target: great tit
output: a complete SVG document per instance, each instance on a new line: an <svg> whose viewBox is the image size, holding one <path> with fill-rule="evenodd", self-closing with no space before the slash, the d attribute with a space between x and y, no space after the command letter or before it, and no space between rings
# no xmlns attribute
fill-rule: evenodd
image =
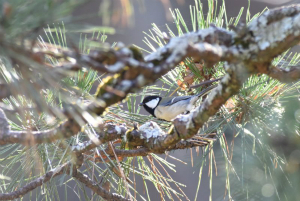
<svg viewBox="0 0 300 201"><path fill-rule="evenodd" d="M200 97L207 93L212 89L216 87L218 85L212 85L199 93L199 94L187 96L163 97L165 98L163 98L159 96L149 96L145 97L143 101L139 105L139 106L143 106L146 111L155 117L163 120L170 121L176 117L177 115L190 112L194 107L196 102L199 98Z"/></svg>

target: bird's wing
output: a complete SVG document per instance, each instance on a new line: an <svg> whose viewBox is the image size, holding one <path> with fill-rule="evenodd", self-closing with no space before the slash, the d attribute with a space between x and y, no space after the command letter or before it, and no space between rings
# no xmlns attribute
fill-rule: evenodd
<svg viewBox="0 0 300 201"><path fill-rule="evenodd" d="M195 95L189 96L183 96L167 97L162 99L159 104L161 106L168 106L180 101L185 100L191 99L193 97L197 96L199 97L204 95L208 93L218 85L213 85L211 86L210 86L205 89L199 93Z"/></svg>
<svg viewBox="0 0 300 201"><path fill-rule="evenodd" d="M161 106L168 106L173 104L179 101L190 99L190 98L194 96L177 96L175 97L171 97L163 98L159 104Z"/></svg>

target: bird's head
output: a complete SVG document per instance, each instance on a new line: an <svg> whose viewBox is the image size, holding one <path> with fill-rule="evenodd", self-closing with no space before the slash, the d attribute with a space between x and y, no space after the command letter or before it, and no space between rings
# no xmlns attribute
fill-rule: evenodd
<svg viewBox="0 0 300 201"><path fill-rule="evenodd" d="M148 96L146 97L145 97L143 101L139 104L139 106L143 106L147 112L148 112L154 116L155 118L154 111L155 109L158 105L162 98L159 96Z"/></svg>

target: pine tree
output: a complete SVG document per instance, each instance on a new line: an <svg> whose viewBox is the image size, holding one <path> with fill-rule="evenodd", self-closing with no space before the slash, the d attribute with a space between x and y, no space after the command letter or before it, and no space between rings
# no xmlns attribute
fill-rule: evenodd
<svg viewBox="0 0 300 201"><path fill-rule="evenodd" d="M168 33L162 31L153 23L153 29L146 33L145 41L151 50L147 51L134 45L128 47L121 43L109 45L105 42L108 34L115 30L105 27L79 26L75 24L76 18L70 17L73 10L85 1L68 0L63 2L47 0L33 1L12 0L0 2L1 13L0 22L0 163L0 200L21 199L24 195L31 199L67 200L71 191L81 200L151 200L150 186L154 186L162 200L200 200L199 192L204 165L208 165L210 181L210 199L243 200L297 200L299 196L299 149L300 145L299 134L300 107L299 102L300 55L289 50L300 41L300 4L270 10L266 9L253 16L242 8L237 17L228 19L224 0L220 7L217 0L208 0L208 14L204 13L201 1L197 0L190 6L192 26L188 26L177 8L171 12L178 32L173 31L167 26ZM148 95L159 94L165 96L195 94L215 84L216 88L198 101L197 108L188 114L179 115L171 122L164 121L142 114L137 101ZM171 151L192 148L202 157L190 159L199 165L199 180L194 199L185 195L185 185L173 180L169 172L177 169L168 158L173 158ZM222 192L218 189L214 191L213 183L222 183ZM144 192L136 191L139 180L144 186ZM103 1L101 11L109 1ZM239 21L245 13L245 23ZM104 22L111 17L108 11ZM60 194L63 187L65 195Z"/></svg>

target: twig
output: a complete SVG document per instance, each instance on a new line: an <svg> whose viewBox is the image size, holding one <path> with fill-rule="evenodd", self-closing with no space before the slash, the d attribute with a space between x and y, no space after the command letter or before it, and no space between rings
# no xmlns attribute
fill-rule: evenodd
<svg viewBox="0 0 300 201"><path fill-rule="evenodd" d="M10 193L6 193L0 194L0 200L11 200L23 197L25 194L31 191L49 181L53 178L57 176L61 175L70 168L70 163L65 163L65 164L58 167L48 172L44 175L36 179L25 185L19 189Z"/></svg>
<svg viewBox="0 0 300 201"><path fill-rule="evenodd" d="M117 155L111 142L109 142L108 145L109 150L112 151L113 155L114 155L115 159L116 160L118 165L119 171L120 172L124 183L127 191L127 195L129 195L131 201L133 201L132 196L130 192L129 187L127 182L126 177L120 163Z"/></svg>
<svg viewBox="0 0 300 201"><path fill-rule="evenodd" d="M105 199L109 201L128 201L131 199L127 199L120 195L115 193L110 193L100 186L92 181L88 176L82 173L78 170L72 176L84 184L89 188L95 193Z"/></svg>

